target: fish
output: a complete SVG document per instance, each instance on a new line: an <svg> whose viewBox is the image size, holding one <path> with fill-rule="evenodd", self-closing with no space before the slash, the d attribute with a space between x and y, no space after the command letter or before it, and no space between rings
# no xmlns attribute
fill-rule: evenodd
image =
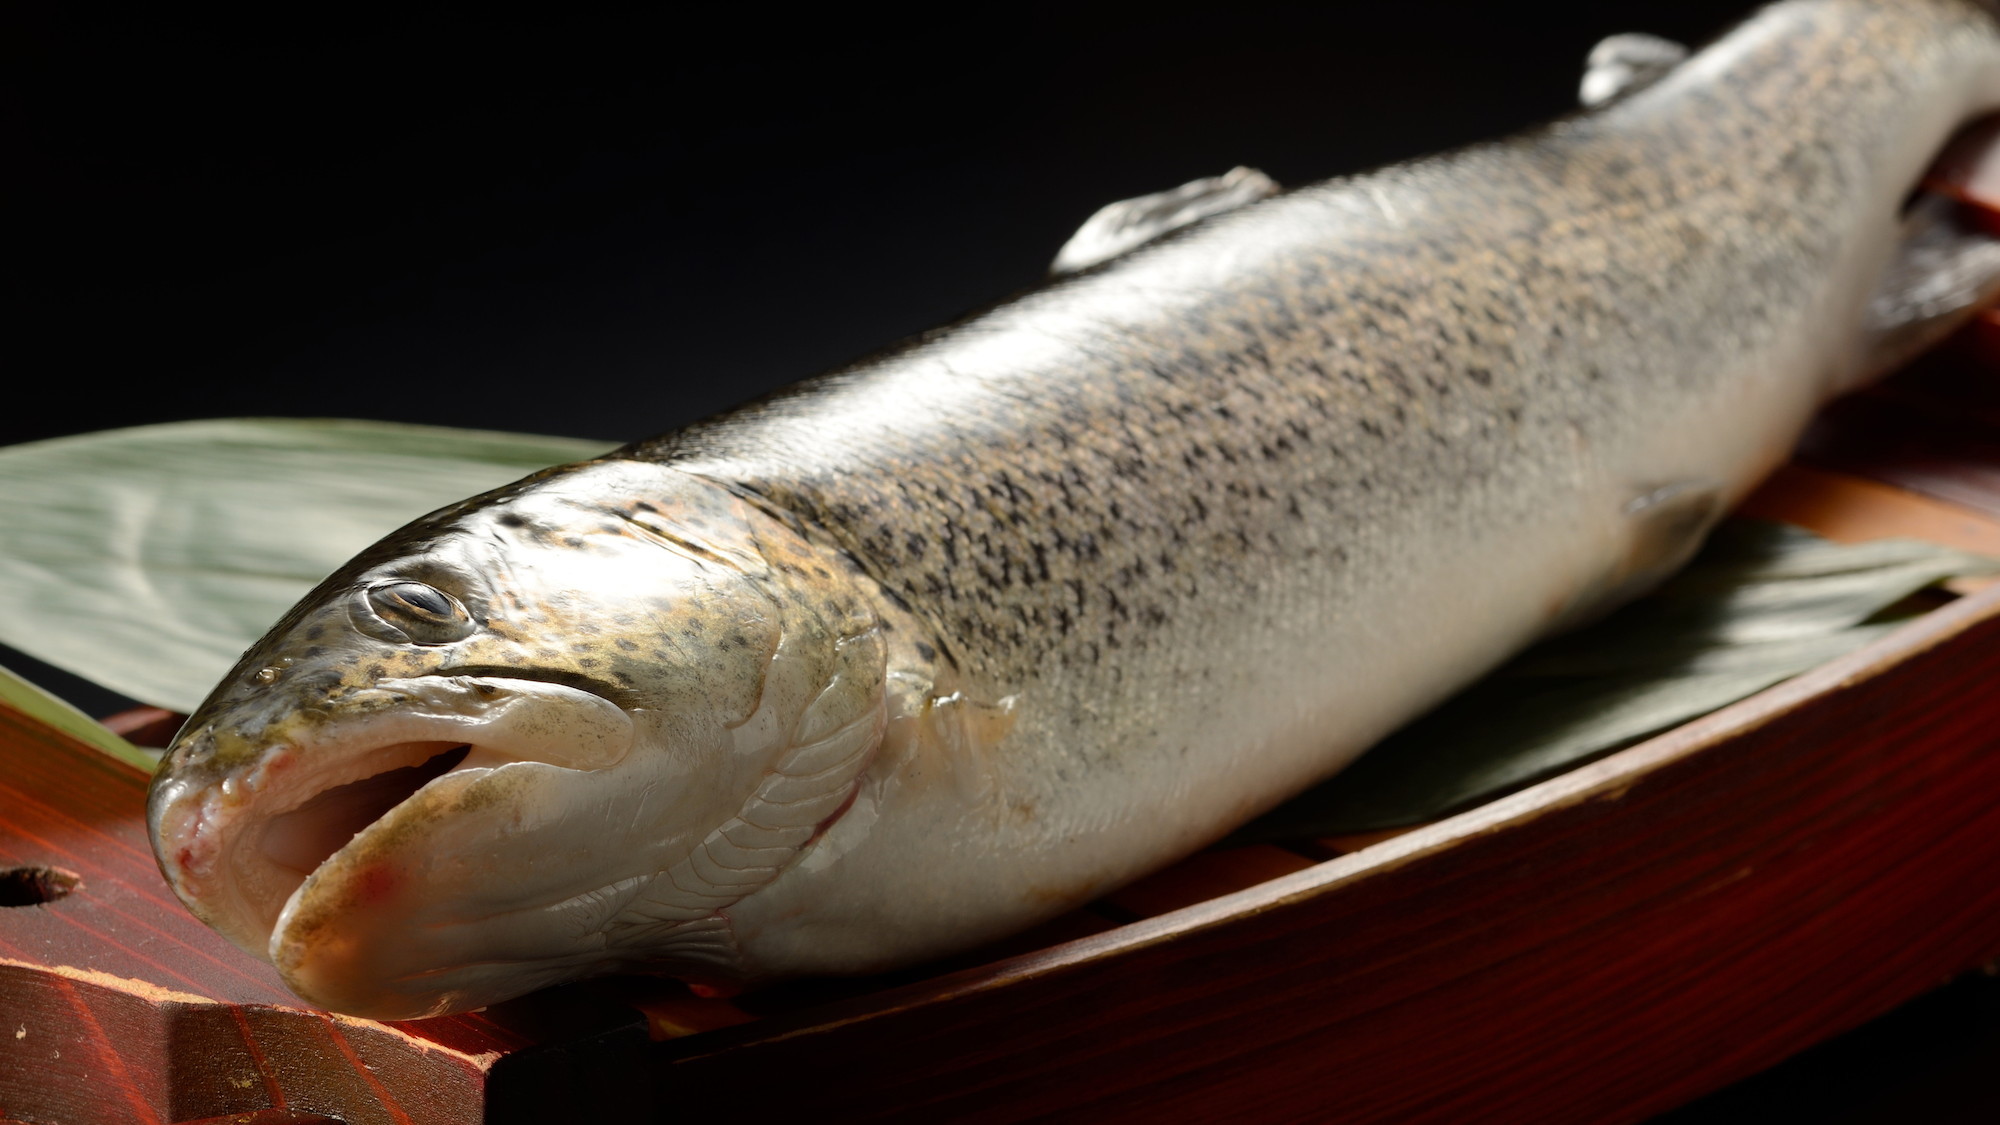
<svg viewBox="0 0 2000 1125"><path fill-rule="evenodd" d="M1376 740L1535 640L1605 613L1685 563L1715 521L1785 457L1815 409L1928 347L2000 290L2000 250L1954 200L1913 190L1950 137L2000 106L2000 22L1972 0L1789 0L1764 9L1698 54L1646 36L1616 36L1591 53L1577 114L1514 137L1287 191L1249 168L1104 208L1062 248L1046 284L888 351L697 424L450 505L393 533L332 574L249 649L177 736L149 790L148 823L163 875L187 907L316 1006L376 1020L438 1017L603 973L648 972L726 990L808 975L873 973L977 947L1070 909L1194 851L1350 762Z"/></svg>

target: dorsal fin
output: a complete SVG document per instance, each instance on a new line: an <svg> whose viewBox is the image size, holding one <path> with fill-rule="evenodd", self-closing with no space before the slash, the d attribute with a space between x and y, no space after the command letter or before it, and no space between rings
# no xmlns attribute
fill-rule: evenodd
<svg viewBox="0 0 2000 1125"><path fill-rule="evenodd" d="M1643 33L1624 33L1607 37L1594 46L1587 56L1586 69L1580 85L1579 100L1586 107L1596 107L1656 83L1689 55L1688 49L1678 42Z"/></svg>
<svg viewBox="0 0 2000 1125"><path fill-rule="evenodd" d="M1093 214L1062 247L1050 267L1051 275L1058 276L1083 270L1118 256L1168 232L1210 216L1267 198L1280 190L1278 184L1259 170L1240 166L1223 175L1194 180L1173 189L1110 203Z"/></svg>

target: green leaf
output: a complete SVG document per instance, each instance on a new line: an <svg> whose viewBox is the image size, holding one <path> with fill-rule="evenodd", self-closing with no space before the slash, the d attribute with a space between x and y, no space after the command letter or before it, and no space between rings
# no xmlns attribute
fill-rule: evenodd
<svg viewBox="0 0 2000 1125"><path fill-rule="evenodd" d="M417 516L555 464L601 456L610 443L359 421L258 419L187 422L89 434L0 448L0 641L51 664L147 703L186 713L194 708L246 648L320 579L380 537Z"/></svg>
<svg viewBox="0 0 2000 1125"><path fill-rule="evenodd" d="M1379 830L1429 821L1534 782L1688 721L1847 653L1895 627L1898 603L1949 577L2000 572L2000 561L1915 541L1886 540L1842 546L1784 525L1736 519L1725 523L1689 567L1654 592L1593 626L1537 646L1377 745L1347 770L1238 831L1235 843Z"/></svg>
<svg viewBox="0 0 2000 1125"><path fill-rule="evenodd" d="M65 733L94 748L150 774L156 769L158 755L139 749L71 705L8 669L0 666L0 703Z"/></svg>

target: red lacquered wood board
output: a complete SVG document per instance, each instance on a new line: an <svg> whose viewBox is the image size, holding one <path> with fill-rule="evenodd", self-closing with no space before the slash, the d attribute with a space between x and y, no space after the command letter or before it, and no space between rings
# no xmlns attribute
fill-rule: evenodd
<svg viewBox="0 0 2000 1125"><path fill-rule="evenodd" d="M520 1120L554 1120L534 1112L599 1103L534 1093L552 1082L581 1079L599 1065L629 1074L646 1036L644 1019L627 1004L606 1002L577 989L460 1017L396 1025L350 1019L308 1009L286 991L268 965L235 949L188 914L173 897L154 865L143 819L144 775L0 706L0 871L55 867L81 879L73 891L44 905L0 907L0 1120L70 1123L185 1121L270 1110L259 1122L312 1121L321 1113L355 1125L377 1121L413 1125L480 1120L489 1087L504 1079L520 1091Z"/></svg>
<svg viewBox="0 0 2000 1125"><path fill-rule="evenodd" d="M1035 1117L1385 1121L1627 1121L1683 1103L1888 1009L2000 951L2000 587L1959 599L1860 653L1664 736L1452 819L1406 833L1208 852L1000 949L890 979L803 986L734 1001L697 999L675 986L623 979L558 990L451 1019L387 1025L325 1015L290 999L269 970L190 919L160 881L144 838L142 776L8 710L0 714L0 868L63 867L82 878L73 893L44 905L0 908L0 1121L102 1121L419 1122L677 1118L722 1112L991 1122ZM1801 457L1748 505L1843 538L1907 534L2000 552L2000 394L1967 366L1939 363L1823 417ZM1950 443L1927 444L1911 414L1950 419Z"/></svg>

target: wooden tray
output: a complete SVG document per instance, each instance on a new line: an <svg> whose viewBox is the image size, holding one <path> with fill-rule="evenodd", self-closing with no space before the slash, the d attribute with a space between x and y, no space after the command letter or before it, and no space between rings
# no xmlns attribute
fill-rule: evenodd
<svg viewBox="0 0 2000 1125"><path fill-rule="evenodd" d="M0 908L0 1119L45 1122L192 1121L400 1123L622 1119L755 1111L774 1118L1005 1121L1029 1117L1387 1121L1630 1120L1680 1104L1868 1019L2000 952L2000 586L1958 599L1860 652L1646 743L1456 817L1406 833L1207 852L1002 948L898 977L801 985L733 1001L697 998L670 982L621 979L559 989L461 1017L393 1025L303 1009L268 969L192 921L160 881L144 839L142 776L12 712L0 711L0 869L60 868L81 878L73 892L46 904ZM1945 358L1826 412L1792 464L1747 505L1844 539L1908 534L2000 554L2000 390L1981 369ZM158 713L121 717L140 736L172 726Z"/></svg>

